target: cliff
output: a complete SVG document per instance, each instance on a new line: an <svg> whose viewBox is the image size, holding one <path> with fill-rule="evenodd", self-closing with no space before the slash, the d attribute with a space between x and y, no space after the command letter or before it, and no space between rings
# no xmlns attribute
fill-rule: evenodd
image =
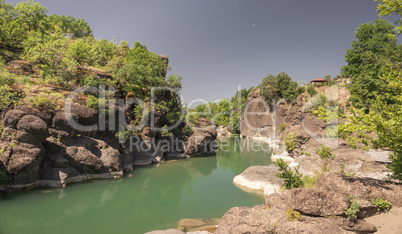
<svg viewBox="0 0 402 234"><path fill-rule="evenodd" d="M241 188L248 192L263 193L266 199L266 204L251 208L245 207L236 207L231 209L223 216L216 233L244 233L248 232L275 233L301 232L316 233L371 233L377 230L376 226L365 221L365 218L378 214L382 210L372 202L379 198L391 203L393 207L402 207L402 197L400 193L402 185L389 179L387 165L390 165L390 151L370 149L367 145L355 143L348 138L344 139L338 136L338 125L346 121L341 112L342 108L348 113L347 100L350 95L348 87L334 87L324 86L316 89L319 93L315 96L310 96L307 92L299 96L293 104L283 103L271 109L263 103L263 99L258 89L253 89L248 98L246 110L242 117L242 136L265 140L276 141L275 152L271 158L272 162L281 159L286 160L289 169L301 175L305 187L284 190L285 181L276 176L279 172L277 166L257 166L248 168L242 173L234 178L233 182ZM351 195L355 196L355 203L360 204L360 208L355 210L357 217L353 218L347 217L347 211L353 202L349 199Z"/></svg>
<svg viewBox="0 0 402 234"><path fill-rule="evenodd" d="M28 62L21 60L7 62L9 75L17 74L30 79L31 85L6 84L6 94L18 94L17 99L9 103L0 103L5 106L0 120L0 191L11 191L35 187L62 187L69 183L95 179L110 179L123 177L124 173L132 171L135 166L144 166L174 158L188 158L210 153L215 150L216 126L210 121L200 120L198 124L192 128L183 122L171 130L163 129L172 120L165 116L181 111L181 104L176 101L176 95L168 90L160 91L155 98L155 102L151 103L150 98L144 97L143 109L138 113L138 104L131 101L139 95L132 92L127 94L121 89L109 95L105 101L104 108L100 108L103 100L97 98L93 101L92 93L84 92L77 94L70 90L54 85L41 85L36 82L37 73ZM106 80L106 83L115 79L115 75L93 67L78 66L74 78L77 82L92 76L96 80ZM161 75L166 76L168 65L167 57L159 56L165 66ZM124 106L118 105L119 101L129 103ZM128 129L133 126L140 126L132 131ZM145 120L143 124L138 124L139 119ZM75 84L74 88L80 88L81 84Z"/></svg>

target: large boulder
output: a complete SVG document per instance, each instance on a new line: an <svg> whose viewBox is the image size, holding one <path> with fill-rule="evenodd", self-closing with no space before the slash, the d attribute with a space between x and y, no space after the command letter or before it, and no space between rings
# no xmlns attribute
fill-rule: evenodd
<svg viewBox="0 0 402 234"><path fill-rule="evenodd" d="M304 216L302 216L303 222L296 220L290 221L285 210L280 210L261 205L252 208L246 207L236 207L229 210L222 218L215 233L219 234L228 233L315 233L319 234L324 233L347 233L339 227L330 219L319 218Z"/></svg>
<svg viewBox="0 0 402 234"><path fill-rule="evenodd" d="M10 183L14 185L22 185L34 183L39 177L39 165L43 158L44 154L43 150L35 145L23 143L12 143L16 146L7 146L1 156L1 160L5 166L5 168L10 177Z"/></svg>
<svg viewBox="0 0 402 234"><path fill-rule="evenodd" d="M95 174L110 173L122 176L121 164L120 159L120 154L118 150L112 148L104 142L100 140L88 137L80 137L74 139L67 144L66 151L67 156L71 158L73 162L73 165L79 166L87 174Z"/></svg>
<svg viewBox="0 0 402 234"><path fill-rule="evenodd" d="M217 149L216 142L217 132L215 128L216 127L209 127L205 128L196 128L194 132L188 139L185 144L185 154L189 156L199 156L203 154L208 154L213 152Z"/></svg>
<svg viewBox="0 0 402 234"><path fill-rule="evenodd" d="M249 192L252 191L257 191L257 193L263 193L267 196L272 193L279 192L284 183L283 179L278 178L276 175L279 172L276 166L271 165L269 166L254 166L247 168L244 172L237 176L233 180L234 184L238 186L244 190Z"/></svg>
<svg viewBox="0 0 402 234"><path fill-rule="evenodd" d="M101 140L88 137L78 137L80 138L75 138L66 145L62 144L59 142L47 141L45 145L46 150L46 154L41 164L40 177L41 185L55 187L64 186L68 183L73 182L78 182L90 179L99 179L118 178L123 176L123 172L120 159L121 157L119 151L109 146L108 144Z"/></svg>
<svg viewBox="0 0 402 234"><path fill-rule="evenodd" d="M91 108L89 108L85 106L75 104L71 104L71 113L66 113L66 112L63 114L68 114L65 117L67 120L69 116L70 117L78 124L82 126L93 126L98 124L98 111ZM75 130L80 131L80 128Z"/></svg>
<svg viewBox="0 0 402 234"><path fill-rule="evenodd" d="M290 200L290 204L293 209L298 211L302 214L305 214L313 216L322 216L320 217L329 216L342 216L345 212L348 207L348 203L347 198L344 193L339 193L336 191L325 191L314 189L294 189L289 191Z"/></svg>
<svg viewBox="0 0 402 234"><path fill-rule="evenodd" d="M65 115L64 110L57 110L52 120L49 130L50 135L55 138L58 139L62 142L69 142L67 141L71 140L72 135L73 137L74 129L68 122Z"/></svg>
<svg viewBox="0 0 402 234"><path fill-rule="evenodd" d="M16 129L16 126L19 120L26 114L24 111L15 109L11 109L13 110L8 111L5 115L3 122L4 126L7 127Z"/></svg>
<svg viewBox="0 0 402 234"><path fill-rule="evenodd" d="M42 119L36 116L30 115L24 115L18 122L16 126L17 130L18 130L15 136L15 140L25 143L36 145L36 146L41 147L43 141L44 142L48 136L48 132L47 125Z"/></svg>
<svg viewBox="0 0 402 234"><path fill-rule="evenodd" d="M402 186L395 183L366 178L357 178L342 176L337 174L325 173L318 179L315 189L296 189L285 191L279 194L274 194L267 197L266 203L271 206L283 208L283 203L305 215L324 217L329 216L343 216L349 205L347 198L350 194L356 196L357 201L361 203L362 207L358 216L363 218L375 214L377 209L370 203L377 198L381 198L390 202L396 206L402 206L402 198L400 195L402 190Z"/></svg>
<svg viewBox="0 0 402 234"><path fill-rule="evenodd" d="M23 104L25 105L17 106L16 109L13 111L17 111L18 110L23 112L27 114L27 115L31 115L36 116L40 118L48 125L50 125L53 117L53 113L46 111L40 110L31 106L27 105ZM9 110L12 111L14 110Z"/></svg>

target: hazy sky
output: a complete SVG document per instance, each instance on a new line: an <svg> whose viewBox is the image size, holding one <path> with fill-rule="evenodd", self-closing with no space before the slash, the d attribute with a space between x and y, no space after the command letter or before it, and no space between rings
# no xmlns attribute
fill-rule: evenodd
<svg viewBox="0 0 402 234"><path fill-rule="evenodd" d="M334 76L340 73L340 67L345 64L344 59L345 50L349 47L355 31L359 24L373 21L378 18L375 0L168 0L42 0L38 2L47 7L49 14L71 15L77 18L84 18L92 27L95 38L112 40L115 35L117 41L126 40L132 46L134 41L138 41L155 53L169 55L171 72L183 76L183 88L182 93L187 103L196 98L202 98L211 101L225 97L229 98L234 95L239 84L244 88L258 85L267 74L287 73L295 80L305 82L328 74ZM15 4L20 1L6 0L7 3Z"/></svg>

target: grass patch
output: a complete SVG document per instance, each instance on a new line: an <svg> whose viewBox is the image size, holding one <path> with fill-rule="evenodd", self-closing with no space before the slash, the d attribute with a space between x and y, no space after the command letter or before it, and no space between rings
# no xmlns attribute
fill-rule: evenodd
<svg viewBox="0 0 402 234"><path fill-rule="evenodd" d="M316 176L312 177L307 175L308 176L303 176L302 179L303 188L314 188L316 184L319 177L320 176Z"/></svg>
<svg viewBox="0 0 402 234"><path fill-rule="evenodd" d="M301 221L303 220L301 215L300 212L295 211L289 207L288 208L286 212L286 215L289 220L289 221L293 221L296 220Z"/></svg>
<svg viewBox="0 0 402 234"><path fill-rule="evenodd" d="M331 148L329 147L327 147L323 145L322 144L321 148L317 148L316 151L317 154L323 159L328 159L328 158L332 159L336 156L335 155L331 153Z"/></svg>
<svg viewBox="0 0 402 234"><path fill-rule="evenodd" d="M54 112L57 107L57 106L56 102L52 99L48 97L40 95L38 95L29 100L30 105L39 109L48 111L49 112Z"/></svg>

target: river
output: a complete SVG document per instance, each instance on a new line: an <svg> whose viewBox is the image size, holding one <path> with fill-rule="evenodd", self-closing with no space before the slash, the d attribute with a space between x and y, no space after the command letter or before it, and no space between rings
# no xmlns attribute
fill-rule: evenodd
<svg viewBox="0 0 402 234"><path fill-rule="evenodd" d="M222 217L231 207L240 206L252 206L264 203L264 199L257 195L247 193L236 187L232 182L233 178L251 165L271 165L270 157L273 150L261 151L258 147L268 148L267 144L256 141L231 138L230 143L225 145L221 143L222 148L212 155L184 160L170 161L162 164L145 167L135 168L133 172L121 179L115 180L93 181L68 185L64 188L50 189L37 189L6 195L0 198L0 234L22 234L67 233L71 234L90 233L143 233L148 231L161 229L176 228L180 219L189 218L213 218Z"/></svg>

